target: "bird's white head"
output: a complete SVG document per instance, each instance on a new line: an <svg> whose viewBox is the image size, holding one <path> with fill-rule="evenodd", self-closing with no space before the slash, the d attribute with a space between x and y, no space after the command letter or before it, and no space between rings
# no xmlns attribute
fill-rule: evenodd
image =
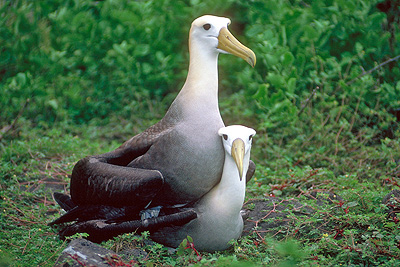
<svg viewBox="0 0 400 267"><path fill-rule="evenodd" d="M190 32L190 48L193 45L201 45L203 49L211 49L218 53L229 53L237 56L243 59L247 62L253 67L256 63L256 57L253 51L243 45L231 34L227 28L231 22L229 18L220 17L209 15L204 15L194 20Z"/></svg>
<svg viewBox="0 0 400 267"><path fill-rule="evenodd" d="M240 177L241 181L243 176L244 171L244 162L247 165L250 158L250 154L252 143L252 139L256 132L254 129L250 128L240 125L232 125L230 126L224 127L219 130L218 133L222 138L223 146L227 154L231 156L234 160L238 169Z"/></svg>

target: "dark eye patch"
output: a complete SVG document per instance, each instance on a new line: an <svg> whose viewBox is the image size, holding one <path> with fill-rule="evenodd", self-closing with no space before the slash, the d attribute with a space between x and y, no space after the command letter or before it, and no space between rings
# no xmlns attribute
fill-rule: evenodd
<svg viewBox="0 0 400 267"><path fill-rule="evenodd" d="M208 23L206 24L204 24L203 27L205 30L209 30L211 27L212 26Z"/></svg>
<svg viewBox="0 0 400 267"><path fill-rule="evenodd" d="M249 141L252 139L253 135L250 135L249 137Z"/></svg>
<svg viewBox="0 0 400 267"><path fill-rule="evenodd" d="M228 139L228 136L225 134L222 135L225 141L226 140Z"/></svg>

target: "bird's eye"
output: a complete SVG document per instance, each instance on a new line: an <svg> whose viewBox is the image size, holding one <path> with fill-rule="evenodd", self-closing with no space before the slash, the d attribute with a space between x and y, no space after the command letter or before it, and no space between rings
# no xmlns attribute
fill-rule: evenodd
<svg viewBox="0 0 400 267"><path fill-rule="evenodd" d="M228 139L228 136L225 134L222 135L225 141L226 140Z"/></svg>
<svg viewBox="0 0 400 267"><path fill-rule="evenodd" d="M204 24L203 27L204 29L208 31L211 27L211 25L207 23L208 24Z"/></svg>
<svg viewBox="0 0 400 267"><path fill-rule="evenodd" d="M251 134L249 137L249 141L251 141L253 136Z"/></svg>

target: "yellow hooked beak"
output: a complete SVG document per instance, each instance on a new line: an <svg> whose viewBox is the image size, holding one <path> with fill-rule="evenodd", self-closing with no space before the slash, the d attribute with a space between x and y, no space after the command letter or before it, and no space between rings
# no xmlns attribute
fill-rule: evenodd
<svg viewBox="0 0 400 267"><path fill-rule="evenodd" d="M243 59L247 62L253 67L255 66L256 62L256 57L253 51L248 48L240 43L229 31L227 28L222 28L219 33L218 39L219 43L217 47L219 49L237 56Z"/></svg>
<svg viewBox="0 0 400 267"><path fill-rule="evenodd" d="M245 151L245 145L243 140L239 138L238 138L234 140L232 144L231 154L237 166L239 173L240 177L240 181L242 181L243 173L243 163Z"/></svg>

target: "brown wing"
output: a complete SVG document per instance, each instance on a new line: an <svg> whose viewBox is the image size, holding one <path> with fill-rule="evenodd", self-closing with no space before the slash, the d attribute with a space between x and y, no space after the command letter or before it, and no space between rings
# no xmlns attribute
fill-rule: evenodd
<svg viewBox="0 0 400 267"><path fill-rule="evenodd" d="M248 170L246 174L246 183L248 183L250 181L254 174L256 169L256 167L255 163L251 160L250 159Z"/></svg>
<svg viewBox="0 0 400 267"><path fill-rule="evenodd" d="M89 156L78 161L73 170L71 180L71 189L70 187L72 201L78 205L96 204L101 205L109 205L118 207L134 205L140 207L145 207L153 198L158 192L163 184L163 178L161 173L156 170L152 170L127 167L128 163L134 159L145 154L154 143L173 128L161 121L142 133L135 136L123 144L115 150L104 154L93 156Z"/></svg>

